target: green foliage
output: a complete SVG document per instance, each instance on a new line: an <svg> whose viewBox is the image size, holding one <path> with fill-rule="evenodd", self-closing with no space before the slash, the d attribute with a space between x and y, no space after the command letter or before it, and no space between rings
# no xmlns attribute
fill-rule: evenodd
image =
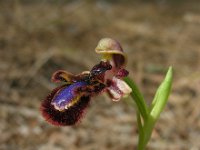
<svg viewBox="0 0 200 150"><path fill-rule="evenodd" d="M153 128L154 128L155 124L164 108L167 102L171 89L172 85L173 73L172 67L171 66L168 70L168 71L165 78L159 87L149 108L147 105L141 93L138 88L134 82L134 81L127 77L124 79L125 81L132 89L131 97L132 97L136 105L137 111L137 122L139 130L138 150L144 150L151 136Z"/></svg>

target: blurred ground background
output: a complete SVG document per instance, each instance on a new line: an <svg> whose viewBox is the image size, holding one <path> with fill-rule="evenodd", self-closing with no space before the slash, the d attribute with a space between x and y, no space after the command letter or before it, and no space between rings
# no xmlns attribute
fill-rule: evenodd
<svg viewBox="0 0 200 150"><path fill-rule="evenodd" d="M1 0L0 3L0 150L126 150L131 150L136 149L137 137L136 115L135 110L122 101L115 103L105 96L97 96L91 103L90 107L81 123L73 127L55 127L47 124L41 116L39 110L41 101L56 85L50 82L51 73L59 69L63 69L68 70L74 73L78 73L89 69L100 59L94 51L98 41L104 37L110 37L119 40L128 55L129 59L127 68L130 70L130 75L139 85L146 99L151 101L156 89L166 73L167 68L171 65L174 67L175 73L172 92L167 106L162 114L160 119L153 133L152 138L148 146L148 150L196 150L200 149L200 100L200 1L172 0L171 1L163 0L149 1L141 0L131 2L126 0L92 1L68 1L60 0L54 1L43 0L39 1L23 0Z"/></svg>

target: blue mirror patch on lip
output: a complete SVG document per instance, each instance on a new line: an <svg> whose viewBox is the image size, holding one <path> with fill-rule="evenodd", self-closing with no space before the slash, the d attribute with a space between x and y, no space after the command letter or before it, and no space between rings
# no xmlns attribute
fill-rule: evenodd
<svg viewBox="0 0 200 150"><path fill-rule="evenodd" d="M51 103L52 104L57 108L59 108L61 110L65 109L65 106L71 102L71 101L77 97L78 96L74 94L74 90L79 87L81 87L86 85L89 83L82 81L78 82L77 82L70 85L66 87L65 87L59 91L58 92L54 97Z"/></svg>

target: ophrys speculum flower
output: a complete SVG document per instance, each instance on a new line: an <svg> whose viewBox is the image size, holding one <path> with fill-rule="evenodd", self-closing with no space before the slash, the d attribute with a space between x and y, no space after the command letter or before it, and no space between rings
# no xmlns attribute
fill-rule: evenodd
<svg viewBox="0 0 200 150"><path fill-rule="evenodd" d="M44 118L50 123L54 125L64 126L76 124L81 118L83 113L87 107L92 97L101 93L107 92L110 97L113 101L117 101L121 99L121 98L130 94L134 101L137 113L137 122L139 130L138 150L144 150L151 136L154 126L165 106L171 90L173 74L172 67L170 67L167 73L166 77L158 89L152 102L150 106L147 105L140 91L134 81L127 77L128 72L125 68L126 60L126 56L120 44L116 41L109 38L105 38L100 41L95 49L97 53L101 54L103 59L89 71L86 71L80 74L75 75L66 71L60 70L56 71L52 76L52 82L63 82L63 85L53 90L46 98L42 103L41 107L41 111Z"/></svg>
<svg viewBox="0 0 200 150"><path fill-rule="evenodd" d="M119 43L113 39L105 38L100 41L95 51L103 55L103 59L89 71L85 71L81 74L75 75L66 71L60 70L56 71L52 76L52 82L63 82L63 85L53 90L46 98L42 103L41 108L42 114L45 119L50 123L54 125L63 125L61 126L69 125L73 125L77 123L80 119L84 111L87 107L90 101L90 98L103 92L107 92L111 99L116 101L121 99L123 96L127 96L132 90L121 78L128 76L128 71L124 69L126 61L126 57Z"/></svg>

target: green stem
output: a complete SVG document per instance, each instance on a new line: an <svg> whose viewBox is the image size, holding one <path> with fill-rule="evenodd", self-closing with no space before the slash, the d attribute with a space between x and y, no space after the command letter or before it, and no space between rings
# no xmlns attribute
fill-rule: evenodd
<svg viewBox="0 0 200 150"><path fill-rule="evenodd" d="M148 109L143 97L140 91L139 90L139 89L136 85L129 77L125 77L124 80L132 89L131 96L135 102L137 106L140 113L141 114L144 121L147 120L149 112L148 113Z"/></svg>
<svg viewBox="0 0 200 150"><path fill-rule="evenodd" d="M144 149L143 145L144 146L143 142L144 140L144 134L145 136L142 123L141 117L139 112L137 112L137 122L138 126L139 130L138 128L139 132L138 146L138 148L139 150L143 150Z"/></svg>

